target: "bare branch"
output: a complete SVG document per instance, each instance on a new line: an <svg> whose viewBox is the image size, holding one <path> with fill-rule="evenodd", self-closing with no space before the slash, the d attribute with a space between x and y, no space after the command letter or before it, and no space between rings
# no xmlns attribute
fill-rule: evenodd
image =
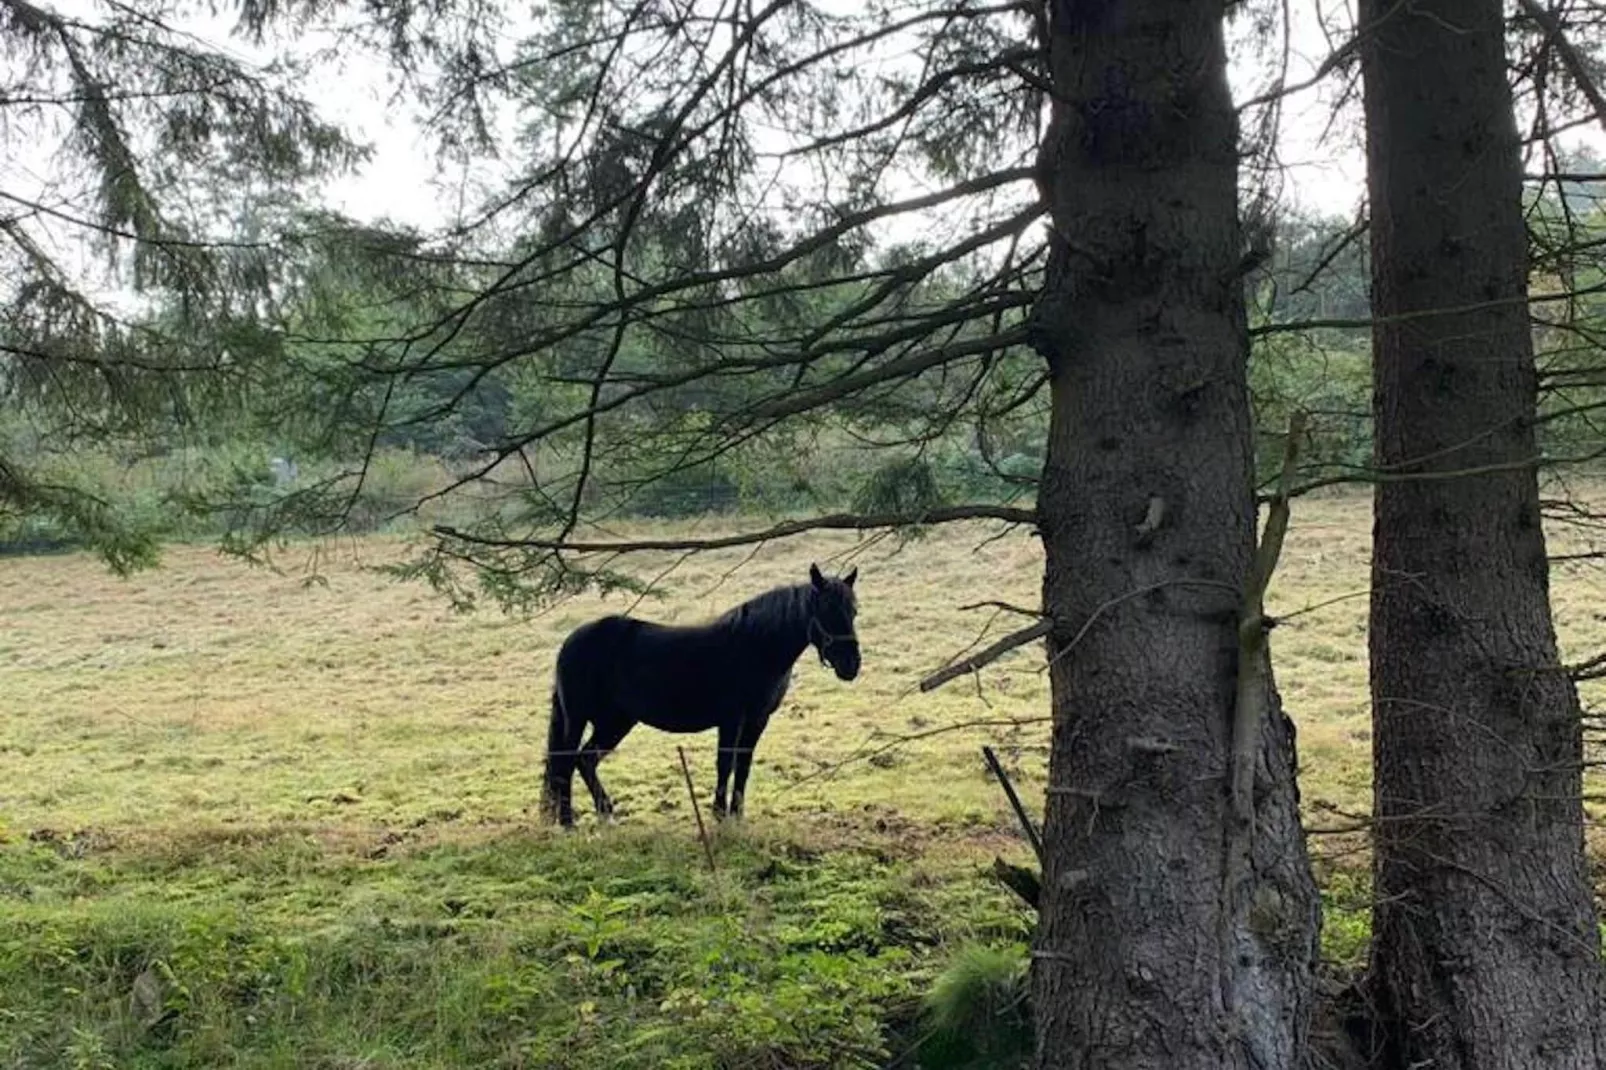
<svg viewBox="0 0 1606 1070"><path fill-rule="evenodd" d="M1280 479L1243 594L1238 626L1239 662L1232 743L1231 782L1232 819L1226 863L1226 894L1234 900L1252 859L1254 824L1253 782L1260 744L1260 727L1267 716L1271 685L1271 669L1266 636L1271 623L1265 615L1265 596L1279 560L1288 526L1301 439L1305 431L1306 414L1298 409L1290 417Z"/></svg>
<svg viewBox="0 0 1606 1070"><path fill-rule="evenodd" d="M499 538L468 533L453 527L440 525L432 530L441 538L473 546L498 549L525 549L575 553L626 553L660 551L714 550L779 540L818 530L868 531L924 526L972 520L997 520L1012 524L1036 524L1036 510L996 505L973 504L936 507L914 514L834 514L783 522L759 531L703 538L624 539L607 541L575 541L566 539L522 538Z"/></svg>
<svg viewBox="0 0 1606 1070"><path fill-rule="evenodd" d="M790 392L767 402L760 402L750 407L745 415L774 419L809 411L874 385L891 380L910 377L941 365L1026 344L1030 331L1023 325L987 337L972 339L907 355L856 374L846 375L811 389Z"/></svg>
<svg viewBox="0 0 1606 1070"><path fill-rule="evenodd" d="M920 692L929 692L952 680L976 671L1014 649L1045 637L1053 630L1053 620L1046 618L1009 634L972 655L932 673L920 681L919 688Z"/></svg>
<svg viewBox="0 0 1606 1070"><path fill-rule="evenodd" d="M1301 81L1288 85L1280 81L1275 88L1236 105L1237 111L1242 112L1292 96L1315 86L1357 54L1362 37L1358 34L1344 41L1326 57L1308 77Z"/></svg>
<svg viewBox="0 0 1606 1070"><path fill-rule="evenodd" d="M992 608L1021 615L1037 618L1042 618L1046 615L1041 611L1015 605L1007 602L996 600L989 600L960 606L960 611L972 611L984 608Z"/></svg>
<svg viewBox="0 0 1606 1070"><path fill-rule="evenodd" d="M1386 317L1356 318L1326 318L1263 324L1251 327L1248 333L1253 338L1280 334L1301 333L1318 329L1370 329L1379 324L1408 322L1444 316L1450 317L1505 307L1515 304L1540 304L1572 301L1579 297L1606 293L1606 281L1589 286L1550 293L1529 294L1458 306L1421 309Z"/></svg>

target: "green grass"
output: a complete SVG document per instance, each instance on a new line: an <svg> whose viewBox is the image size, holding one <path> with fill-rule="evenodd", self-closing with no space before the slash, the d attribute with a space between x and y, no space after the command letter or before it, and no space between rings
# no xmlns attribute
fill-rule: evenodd
<svg viewBox="0 0 1606 1070"><path fill-rule="evenodd" d="M515 831L429 843L390 838L334 845L303 829L235 836L174 834L158 845L35 839L0 853L6 924L0 943L0 1060L4 1065L233 1066L871 1066L887 1055L889 1021L908 1016L919 987L953 942L974 939L1019 943L1029 930L1023 913L981 884L887 852L812 848L796 837L749 832L722 835L716 875L658 829L625 828L570 837Z"/></svg>
<svg viewBox="0 0 1606 1070"><path fill-rule="evenodd" d="M946 963L1018 954L1031 918L985 872L994 854L1023 863L1029 855L978 751L993 743L1034 806L1046 772L1047 681L1030 649L928 696L915 683L957 651L1018 623L960 607L987 598L1031 605L1040 585L1041 551L1025 534L989 541L989 528L970 526L905 544L837 535L689 561L669 576L664 598L638 610L663 620L703 618L775 583L801 580L811 558L834 569L858 562L865 673L847 686L807 658L756 759L745 826L718 831L718 874L707 873L674 748L685 744L705 803L711 787L713 739L637 731L603 767L624 823L563 836L533 818L553 652L569 628L626 600L578 601L531 619L452 615L426 591L386 580L363 566L394 560L402 545L389 536L290 551L282 572L248 568L200 547L171 547L163 570L119 582L82 555L0 560L0 1065L24 1067L872 1066L910 1048L920 1031L919 1004ZM1270 607L1289 618L1273 635L1279 683L1300 731L1303 796L1312 828L1339 828L1370 807L1365 611L1369 520L1365 498L1300 502ZM1327 909L1323 948L1342 965L1364 956L1367 891L1364 846L1342 834L1313 836ZM1569 658L1606 647L1606 588L1597 572L1566 564L1554 576L1558 629ZM668 559L641 561L644 576L662 571Z"/></svg>

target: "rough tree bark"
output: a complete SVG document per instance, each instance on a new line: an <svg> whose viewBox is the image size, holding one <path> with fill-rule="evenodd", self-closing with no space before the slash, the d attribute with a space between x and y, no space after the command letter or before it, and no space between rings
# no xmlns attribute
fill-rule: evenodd
<svg viewBox="0 0 1606 1070"><path fill-rule="evenodd" d="M1221 0L1104 0L1049 3L1050 62L1056 100L1041 163L1054 232L1049 282L1034 312L1033 340L1053 374L1050 442L1039 500L1055 719L1046 815L1043 902L1033 969L1039 1068L1294 1067L1303 1053L1317 931L1316 900L1297 811L1292 725L1283 716L1268 669L1261 681L1251 828L1234 829L1230 794L1240 606L1254 557L1256 521L1237 193L1237 121L1228 90ZM1254 833L1248 865L1227 865L1240 832Z"/></svg>
<svg viewBox="0 0 1606 1070"><path fill-rule="evenodd" d="M1370 639L1376 824L1374 935L1370 976L1387 1065L1436 1068L1594 1068L1606 1064L1601 1034L1599 943L1583 851L1580 726L1576 693L1557 665L1535 465L1536 374L1526 308L1526 240L1521 205L1521 160L1506 69L1500 0L1361 0L1372 219L1376 462L1387 475L1376 490Z"/></svg>

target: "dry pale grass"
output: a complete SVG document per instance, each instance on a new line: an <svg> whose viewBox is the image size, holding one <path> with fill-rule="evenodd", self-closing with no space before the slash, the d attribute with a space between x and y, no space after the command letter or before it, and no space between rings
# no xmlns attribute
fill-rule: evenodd
<svg viewBox="0 0 1606 1070"><path fill-rule="evenodd" d="M389 580L366 569L398 554L397 540L376 538L320 548L316 584L292 550L279 572L249 567L198 547L172 548L162 569L122 582L82 555L0 561L0 820L12 829L183 830L211 826L471 827L532 821L554 651L566 632L596 613L622 609L628 599L574 601L528 621L490 611L456 616L426 589ZM749 792L749 817L796 815L818 824L869 823L896 834L983 836L1010 823L977 749L990 741L1010 759L1027 799L1038 799L1046 760L1046 726L995 723L939 732L974 721L1005 722L1045 716L1049 691L1037 649L1019 651L982 673L925 696L914 690L919 678L977 639L990 614L958 607L986 598L1034 605L1040 583L1041 551L1026 533L990 540L990 528L944 530L908 544L832 535L689 559L664 581L665 598L637 610L663 620L701 619L776 583L801 581L812 558L833 569L859 564L865 672L845 686L808 655L760 750ZM1273 612L1290 618L1272 636L1280 685L1299 727L1306 804L1367 809L1370 766L1365 635L1369 500L1361 496L1301 501L1271 598ZM674 747L686 745L705 799L712 781L712 735L676 738L641 728L604 767L604 775L628 820L663 811L689 817ZM1559 566L1554 594L1559 631L1570 658L1606 649L1606 582L1592 565ZM1019 621L1005 616L990 623L995 636ZM640 563L653 576L668 559ZM892 736L920 736L887 749Z"/></svg>

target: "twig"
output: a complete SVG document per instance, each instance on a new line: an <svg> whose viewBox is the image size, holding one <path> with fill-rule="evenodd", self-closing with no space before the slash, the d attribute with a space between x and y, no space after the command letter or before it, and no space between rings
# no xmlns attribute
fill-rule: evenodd
<svg viewBox="0 0 1606 1070"><path fill-rule="evenodd" d="M1007 774L990 746L984 744L981 749L991 770L1003 789L1032 847L1040 865L1044 863L1044 851L1040 835L1018 796Z"/></svg>
<svg viewBox="0 0 1606 1070"><path fill-rule="evenodd" d="M1510 670L1510 675L1535 675L1543 673L1553 673L1569 676L1574 682L1598 679L1606 675L1606 653L1601 653L1576 663L1557 663L1528 668Z"/></svg>
<svg viewBox="0 0 1606 1070"><path fill-rule="evenodd" d="M684 564L694 555L694 551L684 551L673 562L654 576L642 588L631 603L624 610L625 615L631 615L651 596L655 593L660 583Z"/></svg>
<svg viewBox="0 0 1606 1070"><path fill-rule="evenodd" d="M992 662L1011 650L1046 636L1052 630L1053 621L1046 618L1008 635L970 656L936 671L921 680L919 686L920 692L928 692L952 680L970 673Z"/></svg>
<svg viewBox="0 0 1606 1070"><path fill-rule="evenodd" d="M993 608L998 610L1036 618L1042 618L1046 615L1041 611L1015 605L1011 603L997 600L987 600L960 606L960 611L965 612L985 608Z"/></svg>
<svg viewBox="0 0 1606 1070"><path fill-rule="evenodd" d="M1096 623L1107 612L1129 601L1152 592L1172 587L1199 587L1225 590L1237 595L1236 589L1222 581L1188 577L1179 577L1162 580L1135 588L1110 598L1095 608L1069 642L1050 657L1047 663L1038 670L1039 674L1048 671L1053 665L1073 651Z"/></svg>
<svg viewBox="0 0 1606 1070"><path fill-rule="evenodd" d="M683 746L676 746L684 777L697 825L700 839L702 843L709 868L711 873L717 872L714 854L700 810L691 775L687 758Z"/></svg>
<svg viewBox="0 0 1606 1070"><path fill-rule="evenodd" d="M778 418L804 413L867 387L895 378L909 377L964 357L983 356L1026 344L1031 336L1028 327L1020 326L991 336L957 342L933 350L917 351L854 374L845 375L816 387L789 391L748 407L745 416Z"/></svg>
<svg viewBox="0 0 1606 1070"><path fill-rule="evenodd" d="M1298 617L1324 609L1341 602L1371 595L1371 587L1349 592L1331 597L1314 603L1310 603L1300 608L1273 618L1267 618L1269 623L1281 624Z"/></svg>
<svg viewBox="0 0 1606 1070"><path fill-rule="evenodd" d="M1606 675L1606 654L1600 654L1565 668L1567 673L1574 681L1581 681L1599 679Z"/></svg>
<svg viewBox="0 0 1606 1070"><path fill-rule="evenodd" d="M1314 86L1349 60L1356 52L1362 40L1361 34L1357 33L1331 52L1306 79L1291 85L1282 84L1280 79L1277 88L1267 91L1236 106L1236 110L1241 113L1251 108L1270 103L1296 94Z"/></svg>
<svg viewBox="0 0 1606 1070"><path fill-rule="evenodd" d="M1391 315L1359 318L1321 318L1258 324L1249 328L1248 333L1251 339L1275 334L1298 333L1319 329L1370 329L1379 324L1414 322L1421 319L1453 316L1505 307L1516 304L1529 305L1570 301L1576 298L1606 291L1606 282L1567 290L1494 299L1455 306L1443 306L1412 310Z"/></svg>
<svg viewBox="0 0 1606 1070"><path fill-rule="evenodd" d="M983 686L981 675L979 669L972 670L971 677L974 683L976 698L985 708L992 709L992 704L986 697Z"/></svg>

